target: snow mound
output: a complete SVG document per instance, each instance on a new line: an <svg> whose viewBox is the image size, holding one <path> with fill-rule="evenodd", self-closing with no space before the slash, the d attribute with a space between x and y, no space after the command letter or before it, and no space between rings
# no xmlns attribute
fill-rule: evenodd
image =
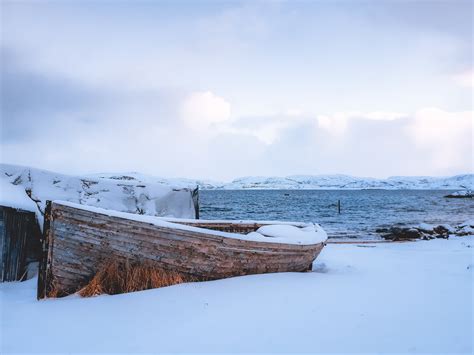
<svg viewBox="0 0 474 355"><path fill-rule="evenodd" d="M305 227L301 228L296 227L291 225L276 225L268 225L260 227L256 232L266 237L273 238L275 241L288 239L301 241L302 242L307 241L313 243L319 243L327 241L327 236L323 229L318 225L309 225Z"/></svg>
<svg viewBox="0 0 474 355"><path fill-rule="evenodd" d="M0 164L0 175L11 184L23 189L36 204L39 211L43 216L46 200L63 200L85 205L95 206L125 212L158 216L167 216L189 218L195 218L195 207L193 198L195 186L188 185L187 187L179 186L177 187L165 182L144 182L137 178L127 179L116 179L86 176L72 176L33 168L4 164Z"/></svg>

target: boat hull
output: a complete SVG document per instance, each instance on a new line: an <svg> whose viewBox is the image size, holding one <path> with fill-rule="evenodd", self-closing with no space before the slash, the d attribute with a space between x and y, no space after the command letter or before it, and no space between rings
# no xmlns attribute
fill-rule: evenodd
<svg viewBox="0 0 474 355"><path fill-rule="evenodd" d="M225 237L206 232L206 229L197 230L185 230L159 226L149 223L94 212L53 202L48 204L45 217L43 249L38 288L38 298L48 297L53 290L56 295L67 295L75 292L87 283L107 260L151 263L158 268L175 271L199 280L211 280L243 275L280 272L301 272L310 269L313 261L323 248L324 243L301 245L252 241ZM260 225L256 223L246 227L255 230ZM210 228L212 223L207 222L206 227ZM220 223L217 229L226 227Z"/></svg>

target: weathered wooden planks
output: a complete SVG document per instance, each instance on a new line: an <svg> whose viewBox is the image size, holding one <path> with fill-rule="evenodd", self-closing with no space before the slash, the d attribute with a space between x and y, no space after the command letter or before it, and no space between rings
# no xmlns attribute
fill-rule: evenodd
<svg viewBox="0 0 474 355"><path fill-rule="evenodd" d="M40 242L40 233L35 213L5 206L0 206L0 282L24 280L26 277L27 265L29 261L37 261L39 252Z"/></svg>
<svg viewBox="0 0 474 355"><path fill-rule="evenodd" d="M53 290L60 295L65 295L76 291L90 280L97 271L101 264L112 258L117 261L150 262L162 269L176 271L200 279L215 279L250 274L289 271L306 271L323 247L323 243L312 245L298 245L249 241L210 234L206 229L194 230L182 230L98 213L53 202L48 203L45 216L43 258L41 263L38 290L38 298L46 297ZM231 223L189 222L188 224L213 229L245 233L256 230L261 224L240 225Z"/></svg>

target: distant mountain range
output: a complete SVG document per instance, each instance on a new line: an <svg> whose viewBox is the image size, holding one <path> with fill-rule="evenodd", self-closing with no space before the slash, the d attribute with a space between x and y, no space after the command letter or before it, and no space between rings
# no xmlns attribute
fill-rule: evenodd
<svg viewBox="0 0 474 355"><path fill-rule="evenodd" d="M385 179L356 177L347 175L297 175L282 177L264 177L254 176L237 178L230 182L221 182L203 179L177 178L164 178L133 172L128 173L104 173L88 175L88 177L115 180L121 180L122 183L156 185L164 185L176 188L194 188L197 184L201 190L232 190L255 189L286 189L290 190L299 189L351 189L355 190L366 189L379 189L398 190L402 189L445 190L453 190L474 189L474 174L466 174L447 177L434 177L422 176L412 177L396 176ZM25 169L40 170L31 168L4 164L0 164L0 171L19 170L21 171ZM50 172L46 172L50 174L57 174Z"/></svg>
<svg viewBox="0 0 474 355"><path fill-rule="evenodd" d="M348 189L422 189L445 190L472 189L474 186L474 174L465 174L448 177L408 177L398 176L385 179L367 178L356 177L344 175L318 175L314 176L300 175L281 177L244 177L236 179L228 183L220 183L202 180L195 180L201 189L207 190L212 189L234 189L238 190L243 189Z"/></svg>
<svg viewBox="0 0 474 355"><path fill-rule="evenodd" d="M474 185L474 174L470 174L458 175L450 177L408 177L398 176L385 179L367 178L356 177L345 175L298 175L283 177L243 177L235 179L230 182L220 182L209 180L178 178L172 179L149 176L137 173L130 173L124 174L96 174L103 178L124 180L128 180L132 179L149 182L167 184L177 186L186 186L197 185L203 190L231 190L254 189L349 189L419 189L448 190L473 189Z"/></svg>

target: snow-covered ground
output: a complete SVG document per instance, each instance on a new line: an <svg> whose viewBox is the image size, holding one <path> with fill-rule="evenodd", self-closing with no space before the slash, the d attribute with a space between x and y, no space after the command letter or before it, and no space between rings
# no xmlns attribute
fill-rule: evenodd
<svg viewBox="0 0 474 355"><path fill-rule="evenodd" d="M1 352L69 352L252 352L346 352L473 353L473 260L474 236L407 243L328 245L314 264L312 272L257 275L208 282L184 284L165 288L115 296L102 296L86 299L74 295L63 299L35 300L36 280L0 285L1 309Z"/></svg>

